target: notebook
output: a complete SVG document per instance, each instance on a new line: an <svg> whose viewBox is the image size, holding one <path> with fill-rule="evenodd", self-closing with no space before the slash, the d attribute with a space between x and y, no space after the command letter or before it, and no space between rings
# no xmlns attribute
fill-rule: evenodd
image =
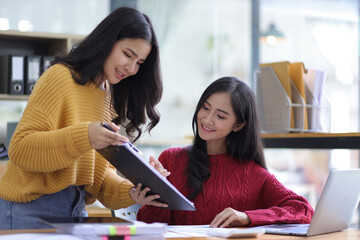
<svg viewBox="0 0 360 240"><path fill-rule="evenodd" d="M150 164L147 160L143 159L138 150L128 143L117 146L109 146L105 149L97 150L100 154L112 164L116 169L136 186L139 182L144 187L149 187L151 190L146 195L159 194L161 198L157 200L168 204L168 209L194 211L196 210L194 204L189 200L152 166Z"/></svg>
<svg viewBox="0 0 360 240"><path fill-rule="evenodd" d="M360 169L354 169L350 170L331 170L322 193L316 207L312 220L310 224L277 224L255 227L252 228L263 228L267 234L281 234L286 235L309 236L339 231L349 228L348 227L359 203L360 197Z"/></svg>

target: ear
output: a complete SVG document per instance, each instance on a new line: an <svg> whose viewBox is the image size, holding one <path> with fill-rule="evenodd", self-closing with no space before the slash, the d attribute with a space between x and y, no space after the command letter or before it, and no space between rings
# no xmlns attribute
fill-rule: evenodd
<svg viewBox="0 0 360 240"><path fill-rule="evenodd" d="M246 122L241 123L235 124L234 128L232 130L235 132L237 132L241 130L246 124Z"/></svg>

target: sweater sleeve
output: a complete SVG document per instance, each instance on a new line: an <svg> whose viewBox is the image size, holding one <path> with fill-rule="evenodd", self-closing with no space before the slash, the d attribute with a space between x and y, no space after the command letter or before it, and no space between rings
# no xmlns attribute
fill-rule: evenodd
<svg viewBox="0 0 360 240"><path fill-rule="evenodd" d="M130 196L129 191L134 185L128 180L123 178L117 174L115 169L110 165L106 171L105 178L102 184L98 198L101 203L107 208L114 209L125 208L135 204L134 200Z"/></svg>
<svg viewBox="0 0 360 240"><path fill-rule="evenodd" d="M82 154L91 150L92 148L89 141L88 134L88 126L89 122L81 122L73 125L60 128L57 126L61 120L61 108L64 104L66 96L48 83L48 79L55 79L55 83L61 81L61 77L53 76L51 69L38 80L39 82L34 90L37 94L32 95L11 140L9 150L9 157L14 165L26 171L39 172L51 172L71 166ZM67 82L63 81L66 87Z"/></svg>
<svg viewBox="0 0 360 240"><path fill-rule="evenodd" d="M269 174L258 193L257 200L254 200L250 209L255 209L246 211L245 212L251 220L250 226L254 226L271 224L290 223L310 223L314 211L311 206L305 198L284 187L273 175Z"/></svg>

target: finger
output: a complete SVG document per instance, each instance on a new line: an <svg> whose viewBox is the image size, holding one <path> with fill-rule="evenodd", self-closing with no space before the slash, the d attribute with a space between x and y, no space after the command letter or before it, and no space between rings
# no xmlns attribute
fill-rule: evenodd
<svg viewBox="0 0 360 240"><path fill-rule="evenodd" d="M210 227L218 227L221 222L222 216L220 212L218 215L217 214L211 223L210 222Z"/></svg>
<svg viewBox="0 0 360 240"><path fill-rule="evenodd" d="M147 187L145 188L139 193L139 197L142 202L146 197L147 192L151 191L150 190L150 189L151 188Z"/></svg>
<svg viewBox="0 0 360 240"><path fill-rule="evenodd" d="M140 194L142 185L143 184L139 183L138 184L136 188L136 192L137 190Z"/></svg>
<svg viewBox="0 0 360 240"><path fill-rule="evenodd" d="M225 220L231 216L231 212L230 214L226 208L225 210L224 210L216 216L210 225L212 226L210 227L219 227Z"/></svg>
<svg viewBox="0 0 360 240"><path fill-rule="evenodd" d="M106 137L110 140L113 145L118 144L122 144L130 141L129 140L127 137L126 137L114 132L107 131L105 134Z"/></svg>
<svg viewBox="0 0 360 240"><path fill-rule="evenodd" d="M233 216L230 217L225 220L224 218L225 221L220 225L221 228L229 226L234 220L235 217Z"/></svg>
<svg viewBox="0 0 360 240"><path fill-rule="evenodd" d="M119 132L120 130L120 126L119 126L112 122L109 122L108 125L112 128L114 132Z"/></svg>
<svg viewBox="0 0 360 240"><path fill-rule="evenodd" d="M150 195L145 197L144 200L144 202L150 202L156 200L154 199L159 199L160 197L160 195L156 194L152 195Z"/></svg>
<svg viewBox="0 0 360 240"><path fill-rule="evenodd" d="M129 141L129 139L127 137L123 136L117 132L120 130L120 127L115 124L111 122L101 122L100 124L103 129L104 135L110 141L112 145L121 144ZM106 143L110 144L109 142Z"/></svg>
<svg viewBox="0 0 360 240"><path fill-rule="evenodd" d="M160 172L162 176L163 175L165 177L169 176L171 173L165 169Z"/></svg>
<svg viewBox="0 0 360 240"><path fill-rule="evenodd" d="M137 202L137 199L138 193L136 193L136 189L135 188L131 188L129 192L131 198L136 202Z"/></svg>
<svg viewBox="0 0 360 240"><path fill-rule="evenodd" d="M167 208L168 206L168 204L159 202L157 201L152 201L147 204L148 205L152 205L153 206Z"/></svg>

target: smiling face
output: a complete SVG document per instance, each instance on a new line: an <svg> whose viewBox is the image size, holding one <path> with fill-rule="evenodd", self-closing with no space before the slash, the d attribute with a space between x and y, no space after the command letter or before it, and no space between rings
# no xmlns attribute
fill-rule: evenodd
<svg viewBox="0 0 360 240"><path fill-rule="evenodd" d="M151 50L151 45L146 40L142 39L131 39L128 38L117 41L114 45L111 52L107 58L104 65L104 77L112 84L116 84L127 77L134 75L137 73L140 67L145 61Z"/></svg>
<svg viewBox="0 0 360 240"><path fill-rule="evenodd" d="M206 141L207 146L207 150L209 154L215 154L224 153L227 151L226 146L226 138L231 131L239 131L243 126L243 124L237 124L237 119L232 106L231 99L229 93L225 92L219 92L213 94L204 102L199 111L197 115L197 119L198 131L200 138Z"/></svg>

